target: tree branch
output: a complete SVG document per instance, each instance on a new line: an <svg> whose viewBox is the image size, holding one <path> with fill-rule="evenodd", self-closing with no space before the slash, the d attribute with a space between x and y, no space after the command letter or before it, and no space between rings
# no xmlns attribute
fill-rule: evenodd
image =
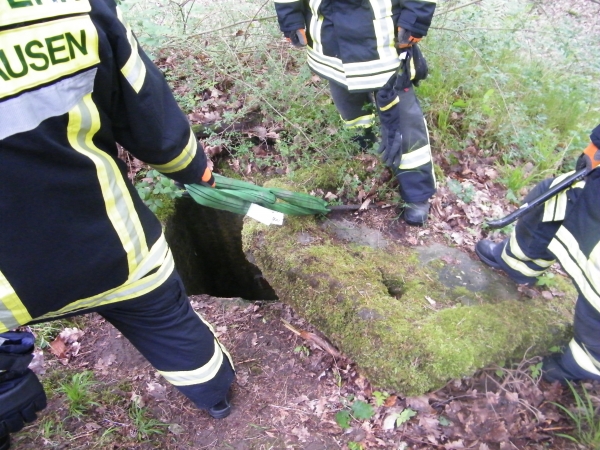
<svg viewBox="0 0 600 450"><path fill-rule="evenodd" d="M461 5L441 11L440 12L435 14L435 16L443 15L468 6L481 3L482 0L474 0L474 1ZM594 1L596 0L591 0Z"/></svg>

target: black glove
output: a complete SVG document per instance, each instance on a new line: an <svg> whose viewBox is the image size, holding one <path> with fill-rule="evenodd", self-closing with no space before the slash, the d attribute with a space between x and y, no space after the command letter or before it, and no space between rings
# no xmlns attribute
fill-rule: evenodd
<svg viewBox="0 0 600 450"><path fill-rule="evenodd" d="M285 38L289 41L296 47L300 48L307 45L307 40L306 36L305 29L297 29L299 30L288 31L284 33Z"/></svg>
<svg viewBox="0 0 600 450"><path fill-rule="evenodd" d="M398 48L403 49L408 48L420 42L423 36L415 32L412 32L409 30L398 27L398 31L397 44Z"/></svg>
<svg viewBox="0 0 600 450"><path fill-rule="evenodd" d="M204 172L199 183L209 187L213 187L213 189L216 185L216 183L214 177L211 170L207 167Z"/></svg>
<svg viewBox="0 0 600 450"><path fill-rule="evenodd" d="M19 431L26 422L33 422L36 418L36 412L46 408L46 396L42 386L34 373L27 367L33 358L33 351L35 339L31 333L25 332L8 332L0 334L0 448L9 448L9 433Z"/></svg>
<svg viewBox="0 0 600 450"><path fill-rule="evenodd" d="M576 164L576 170L580 170L584 168L588 168L588 172L594 169L600 165L600 151L596 145L592 143L590 143L579 157Z"/></svg>

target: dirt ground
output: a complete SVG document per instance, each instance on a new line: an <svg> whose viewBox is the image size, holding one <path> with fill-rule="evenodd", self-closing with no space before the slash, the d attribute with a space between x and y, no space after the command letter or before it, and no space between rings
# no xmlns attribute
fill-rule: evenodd
<svg viewBox="0 0 600 450"><path fill-rule="evenodd" d="M546 384L533 377L530 367L540 361L534 357L509 370L491 367L463 380L450 380L445 388L420 397L406 398L401 393L383 392L360 375L353 363L327 348L326 339L287 306L279 302L247 302L238 298L223 299L202 295L191 297L192 306L212 323L219 338L229 350L236 365L237 377L233 387L233 412L227 419L217 420L198 410L171 386L167 384L147 362L116 330L97 315L85 316L78 326L84 333L64 342L66 348L59 354L50 347L44 350L42 379L65 379L61 372L76 373L91 369L96 379L112 397L105 393L78 418L70 415L65 395L55 390L50 394L49 404L37 421L13 437L14 448L27 450L44 448L75 449L87 448L196 450L205 449L307 449L478 449L582 449L553 433L573 431L573 426L553 403L572 404L573 398L566 388ZM393 223L389 228L390 235L409 243L419 239L425 229L409 227L393 218L394 212L388 209L368 211L360 214L345 213L346 219L367 222L372 226ZM144 408L148 419L165 423L159 434L148 433L126 413L133 403ZM361 401L373 408L369 416L352 407ZM343 429L335 415L349 411L347 428ZM586 388L595 398L600 392L600 385L586 384ZM46 431L49 422L54 427L61 423L62 433Z"/></svg>
<svg viewBox="0 0 600 450"><path fill-rule="evenodd" d="M37 352L37 369L46 386L56 386L73 374L90 370L101 387L92 388L98 394L83 415L76 417L69 411L65 393L50 389L48 407L39 414L38 420L13 436L13 449L161 449L176 450L227 449L245 450L290 449L386 449L571 450L584 448L556 435L574 432L574 426L554 401L572 408L574 400L568 388L546 384L534 376L539 357L534 357L509 368L487 367L471 377L449 381L444 388L420 397L406 398L401 393L383 392L360 375L352 361L333 355L316 344L323 338L288 306L278 302L246 302L240 299L222 299L202 295L190 297L194 308L213 324L217 333L230 352L236 365L237 377L233 387L233 412L227 419L217 420L198 410L171 386L167 384L135 349L98 315L88 315L76 323L82 332L60 352L51 352L52 346ZM474 224L483 220L475 207L459 202L445 189L440 189L432 203L432 218L427 228L406 227L392 208L368 210L359 214L343 213L349 218L383 231L397 241L413 246L439 239L451 242L471 254L474 242L484 236ZM493 187L493 173L487 163L465 149L467 158L461 167L449 167L441 160L435 161L448 176L459 181L470 180L483 201L504 196ZM583 18L597 24L596 0L539 2L547 16L562 16L570 8L591 13ZM146 425L152 421L163 423L155 434L128 414L133 403L146 411ZM600 396L600 384L587 382L584 386L596 405ZM372 406L370 415L353 408L359 401ZM339 412L350 412L346 429L340 427ZM534 289L524 293L524 297L541 294ZM283 320L288 322L300 335L286 327Z"/></svg>

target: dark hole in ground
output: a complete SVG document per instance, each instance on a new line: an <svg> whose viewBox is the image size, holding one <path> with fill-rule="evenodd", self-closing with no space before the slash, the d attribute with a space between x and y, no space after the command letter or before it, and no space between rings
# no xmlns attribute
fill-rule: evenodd
<svg viewBox="0 0 600 450"><path fill-rule="evenodd" d="M397 279L393 279L386 277L384 273L382 273L382 282L386 287L389 295L394 298L399 299L404 295L405 289L405 284L401 280Z"/></svg>
<svg viewBox="0 0 600 450"><path fill-rule="evenodd" d="M207 294L216 297L239 297L249 300L278 300L277 295L259 269L247 259L242 248L241 234L244 216L199 205L189 198L181 198L176 201L174 212L166 226L165 234L173 253L176 266L186 287L188 295Z"/></svg>

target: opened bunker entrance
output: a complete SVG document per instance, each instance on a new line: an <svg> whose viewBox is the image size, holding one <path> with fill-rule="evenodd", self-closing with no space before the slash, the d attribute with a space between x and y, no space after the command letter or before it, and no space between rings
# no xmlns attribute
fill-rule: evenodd
<svg viewBox="0 0 600 450"><path fill-rule="evenodd" d="M277 295L257 267L248 260L242 249L241 235L243 224L243 216L229 212L206 207L198 204L187 196L176 200L174 212L166 223L165 234L173 253L175 263L185 285L188 295L207 294L216 297L240 297L247 300L278 300Z"/></svg>

